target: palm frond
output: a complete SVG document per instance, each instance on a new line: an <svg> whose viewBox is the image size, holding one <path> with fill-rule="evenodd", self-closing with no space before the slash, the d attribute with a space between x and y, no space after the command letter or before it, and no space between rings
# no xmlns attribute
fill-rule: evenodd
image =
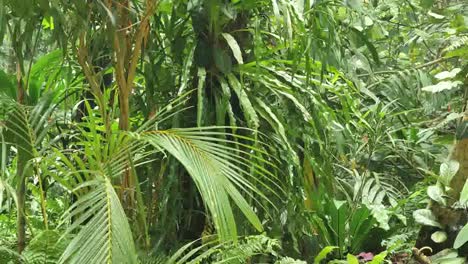
<svg viewBox="0 0 468 264"><path fill-rule="evenodd" d="M109 179L100 176L98 180L88 181L77 188L92 188L92 190L79 198L77 202L72 205L65 215L63 224L69 222L73 218L74 220L67 230L66 235L70 234L78 230L78 232L66 249L60 258L59 263L94 263L98 264L105 263L137 263L136 253L133 238L127 218L117 195Z"/></svg>
<svg viewBox="0 0 468 264"><path fill-rule="evenodd" d="M233 140L229 141L222 138L235 135L213 131L207 128L198 130L192 129L176 129L148 132L141 135L142 139L160 149L166 150L183 164L193 179L206 205L210 212L216 229L222 241L237 240L237 229L231 205L230 198L235 203L257 230L264 230L254 210L245 199L242 193L246 194L254 199L259 198L266 201L270 200L245 176L249 174L249 169L252 165L261 168L257 163L271 164L271 162L258 158L251 152L255 149L249 146L243 153L246 157L240 156L239 149L234 146L241 144ZM260 174L274 182L274 175L265 170L258 170ZM254 151L263 151L256 149Z"/></svg>
<svg viewBox="0 0 468 264"><path fill-rule="evenodd" d="M61 255L65 249L69 241L65 238L66 239L59 240L60 236L59 232L55 230L45 230L38 234L32 239L22 255L26 263L31 264L55 264L59 259Z"/></svg>
<svg viewBox="0 0 468 264"><path fill-rule="evenodd" d="M281 263L306 263L304 262L287 262L293 260L286 258L279 258L279 255L279 251L281 250L281 244L277 239L273 239L263 235L253 235L255 236L240 237L238 243L231 241L220 242L218 241L211 241L200 246L193 246L197 244L198 240L190 242L182 247L176 252L172 256L165 264L171 264L188 263L192 264L203 263L215 263L219 264L224 263L234 264L241 263L245 263L249 260L251 261L257 256L267 256L268 260L279 259L278 261L285 260L286 262L278 262Z"/></svg>

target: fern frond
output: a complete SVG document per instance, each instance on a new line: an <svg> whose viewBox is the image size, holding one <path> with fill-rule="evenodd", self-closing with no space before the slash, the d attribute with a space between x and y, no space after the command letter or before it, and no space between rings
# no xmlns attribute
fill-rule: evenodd
<svg viewBox="0 0 468 264"><path fill-rule="evenodd" d="M36 235L36 236L32 239L27 247L23 253L23 257L28 264L56 264L66 247L69 242L67 238L60 240L60 232L53 230L46 230Z"/></svg>
<svg viewBox="0 0 468 264"><path fill-rule="evenodd" d="M464 46L467 46L468 44L468 36L459 36L461 37L457 37L453 40L450 43L443 51L446 52L452 51Z"/></svg>

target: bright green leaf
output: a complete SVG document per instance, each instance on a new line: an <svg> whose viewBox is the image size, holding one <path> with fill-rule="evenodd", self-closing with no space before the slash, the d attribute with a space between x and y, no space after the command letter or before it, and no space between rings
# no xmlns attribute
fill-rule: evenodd
<svg viewBox="0 0 468 264"><path fill-rule="evenodd" d="M461 70L460 68L456 68L451 71L443 71L435 75L435 78L440 79L438 80L450 79L455 77Z"/></svg>
<svg viewBox="0 0 468 264"><path fill-rule="evenodd" d="M455 82L449 81L442 81L434 85L427 86L422 88L423 91L429 92L436 93L447 90L450 90L459 86L462 84L460 81L453 81Z"/></svg>
<svg viewBox="0 0 468 264"><path fill-rule="evenodd" d="M434 242L438 243L442 243L447 240L447 233L443 231L438 231L434 232L431 236L431 238Z"/></svg>
<svg viewBox="0 0 468 264"><path fill-rule="evenodd" d="M446 186L449 186L452 179L455 176L459 169L460 165L456 160L451 160L449 161L441 164L440 168L439 181Z"/></svg>
<svg viewBox="0 0 468 264"><path fill-rule="evenodd" d="M446 203L446 202L443 196L445 195L443 188L438 183L437 185L433 185L428 187L427 192L428 196L433 200L439 203L440 204L445 205Z"/></svg>
<svg viewBox="0 0 468 264"><path fill-rule="evenodd" d="M464 244L468 242L468 224L466 224L458 234L454 242L454 248L457 249L464 245Z"/></svg>
<svg viewBox="0 0 468 264"><path fill-rule="evenodd" d="M227 33L222 33L222 35L225 39L232 51L235 59L236 59L239 64L243 64L242 52L237 42L233 36Z"/></svg>
<svg viewBox="0 0 468 264"><path fill-rule="evenodd" d="M441 227L440 223L438 222L435 216L430 209L419 209L413 212L413 216L416 222L422 225L432 226L437 227Z"/></svg>
<svg viewBox="0 0 468 264"><path fill-rule="evenodd" d="M348 264L359 264L359 261L357 257L351 254L347 254L347 260Z"/></svg>
<svg viewBox="0 0 468 264"><path fill-rule="evenodd" d="M315 258L314 260L314 264L320 264L322 260L324 260L327 256L330 253L334 250L338 248L339 247L333 246L328 246L324 248L323 248Z"/></svg>

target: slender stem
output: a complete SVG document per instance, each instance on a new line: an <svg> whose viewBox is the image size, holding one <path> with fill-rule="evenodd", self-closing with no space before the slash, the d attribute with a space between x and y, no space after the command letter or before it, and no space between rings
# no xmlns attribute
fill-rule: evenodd
<svg viewBox="0 0 468 264"><path fill-rule="evenodd" d="M26 221L25 216L26 185L25 180L25 169L27 165L25 161L26 157L25 158L26 153L19 148L18 149L17 165L17 169L16 176L18 181L17 186L17 245L17 249L20 254L24 250L25 246L26 227L25 226ZM18 58L17 67L17 71L16 75L17 79L17 100L20 104L24 103L25 97L25 92L22 80L21 63Z"/></svg>
<svg viewBox="0 0 468 264"><path fill-rule="evenodd" d="M36 172L37 178L38 176L38 180L40 192L41 209L43 217L43 222L46 230L48 230L48 218L46 208L46 202L45 193L43 188L43 184L42 177L43 176L39 175L37 167L35 166L34 168Z"/></svg>
<svg viewBox="0 0 468 264"><path fill-rule="evenodd" d="M27 90L29 86L29 85L31 70L33 62L33 61L32 57L29 63L28 70L25 82L25 86ZM34 54L36 50L37 46L38 43L40 38L41 32L42 27L40 27L36 36L36 40L35 40L33 48L33 52L32 53Z"/></svg>
<svg viewBox="0 0 468 264"><path fill-rule="evenodd" d="M17 249L19 254L21 254L25 247L25 238L26 230L25 223L26 225L25 214L25 200L26 187L24 173L24 167L22 161L19 156L18 161L17 176L19 180L17 188L17 223Z"/></svg>

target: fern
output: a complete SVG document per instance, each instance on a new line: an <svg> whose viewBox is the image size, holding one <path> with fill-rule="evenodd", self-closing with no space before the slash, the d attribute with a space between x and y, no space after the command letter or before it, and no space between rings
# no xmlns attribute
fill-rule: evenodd
<svg viewBox="0 0 468 264"><path fill-rule="evenodd" d="M25 262L22 256L20 255L15 251L8 247L4 245L0 245L0 263L14 263L18 262L21 263Z"/></svg>
<svg viewBox="0 0 468 264"><path fill-rule="evenodd" d="M263 235L256 236L247 236L243 242L237 245L233 244L232 247L226 249L220 254L216 256L216 263L233 263L231 264L240 263L238 264L245 263L249 259L257 255L278 255L278 251L280 248L280 244L278 240L267 237Z"/></svg>
<svg viewBox="0 0 468 264"><path fill-rule="evenodd" d="M267 263L288 264L303 264L304 262L285 257L280 256L281 247L280 243L277 239L273 239L263 235L246 236L237 243L231 241L229 242L219 243L215 241L211 241L198 247L194 247L192 246L200 241L198 240L190 243L184 246L172 256L170 260L166 262L167 264L184 263L196 264L201 263L218 263L241 264L250 261L253 263L258 263L254 261L261 256L271 261Z"/></svg>
<svg viewBox="0 0 468 264"><path fill-rule="evenodd" d="M69 242L67 238L60 240L61 235L58 231L52 230L45 230L39 234L34 237L30 242L28 246L22 254L24 259L26 263L33 264L53 264L57 263L61 255L65 249Z"/></svg>
<svg viewBox="0 0 468 264"><path fill-rule="evenodd" d="M461 36L459 37L455 37L455 39L442 51L446 52L453 51L460 48L468 45L468 36Z"/></svg>

